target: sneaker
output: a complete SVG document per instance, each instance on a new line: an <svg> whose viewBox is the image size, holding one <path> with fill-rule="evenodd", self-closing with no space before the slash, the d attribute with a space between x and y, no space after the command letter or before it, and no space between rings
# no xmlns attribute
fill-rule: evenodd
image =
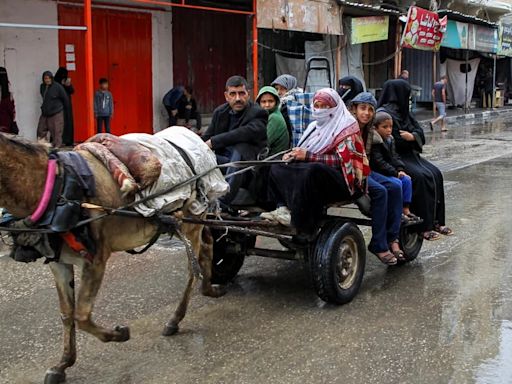
<svg viewBox="0 0 512 384"><path fill-rule="evenodd" d="M280 207L273 211L268 212L264 212L260 214L260 217L267 220L280 223L282 225L287 226L291 224L291 214L288 208L284 206Z"/></svg>

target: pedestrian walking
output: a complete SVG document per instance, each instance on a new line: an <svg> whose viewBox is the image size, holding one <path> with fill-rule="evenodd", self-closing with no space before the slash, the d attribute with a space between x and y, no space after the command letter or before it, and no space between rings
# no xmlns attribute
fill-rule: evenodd
<svg viewBox="0 0 512 384"><path fill-rule="evenodd" d="M112 93L109 90L109 84L108 79L104 78L99 78L99 89L96 91L94 99L94 112L96 117L97 125L97 132L102 134L102 125L104 125L105 131L106 133L110 133L110 124L114 111L114 106Z"/></svg>
<svg viewBox="0 0 512 384"><path fill-rule="evenodd" d="M15 111L15 105L13 96L10 90L10 85L7 73L6 68L0 66L0 132L14 134L18 134L18 128L15 119L16 116Z"/></svg>
<svg viewBox="0 0 512 384"><path fill-rule="evenodd" d="M438 114L438 116L429 123L432 132L436 123L440 122L441 126L441 131L447 131L445 122L446 112L446 86L448 79L446 75L442 76L440 81L436 82L432 90L432 96L434 99L436 107Z"/></svg>
<svg viewBox="0 0 512 384"><path fill-rule="evenodd" d="M64 128L62 137L63 139L63 144L66 146L74 146L74 125L72 105L71 96L75 91L73 86L71 83L71 78L68 77L68 70L64 67L59 67L54 77L55 82L62 85L68 96L69 101L68 106L64 111Z"/></svg>
<svg viewBox="0 0 512 384"><path fill-rule="evenodd" d="M37 135L39 139L47 139L48 133L50 134L50 142L54 148L58 148L62 146L62 137L64 126L64 110L69 106L69 100L66 92L62 86L54 81L53 74L49 71L44 71L42 78L43 82L40 86L40 93L43 99L41 107L41 114L37 129Z"/></svg>

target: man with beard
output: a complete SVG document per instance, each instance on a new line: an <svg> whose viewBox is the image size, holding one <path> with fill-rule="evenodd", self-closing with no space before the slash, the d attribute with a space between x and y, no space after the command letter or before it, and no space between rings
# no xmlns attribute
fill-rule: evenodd
<svg viewBox="0 0 512 384"><path fill-rule="evenodd" d="M242 76L232 76L227 80L224 94L227 102L216 108L209 126L203 137L207 145L215 152L218 164L224 164L230 162L244 160L254 160L267 144L266 128L268 117L268 113L258 105L249 100L248 83ZM232 202L240 188L247 183L248 173L243 173L227 179L230 186L230 192L221 199L223 203L228 204ZM226 174L236 172L236 168L228 168Z"/></svg>

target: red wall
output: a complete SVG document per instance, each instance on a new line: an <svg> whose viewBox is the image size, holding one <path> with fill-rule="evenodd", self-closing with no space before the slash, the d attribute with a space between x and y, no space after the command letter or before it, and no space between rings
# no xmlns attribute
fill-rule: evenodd
<svg viewBox="0 0 512 384"><path fill-rule="evenodd" d="M125 12L115 10L93 9L93 51L94 79L96 88L100 77L108 77L114 101L114 116L112 122L112 134L119 135L132 132L153 133L152 59L151 15L147 13ZM75 49L76 71L70 71L69 75L75 88L75 93L72 98L75 129L75 142L87 140L85 98L94 96L85 94L84 49L84 32L59 30L59 60L61 67L66 65L65 44L73 44ZM83 25L83 8L63 5L59 5L59 25Z"/></svg>
<svg viewBox="0 0 512 384"><path fill-rule="evenodd" d="M201 112L211 112L217 106L225 102L223 94L225 83L228 77L236 74L246 76L247 53L246 48L246 30L247 16L174 8L173 13L173 59L174 85L188 85L192 87Z"/></svg>

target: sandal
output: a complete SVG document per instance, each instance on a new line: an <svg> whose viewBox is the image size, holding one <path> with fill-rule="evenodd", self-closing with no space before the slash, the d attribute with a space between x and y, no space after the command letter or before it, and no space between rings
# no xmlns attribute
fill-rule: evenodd
<svg viewBox="0 0 512 384"><path fill-rule="evenodd" d="M421 221L421 218L418 216L412 213L407 214L409 215L405 215L412 221Z"/></svg>
<svg viewBox="0 0 512 384"><path fill-rule="evenodd" d="M436 225L434 230L441 234L447 236L451 236L455 233L449 227L445 226Z"/></svg>
<svg viewBox="0 0 512 384"><path fill-rule="evenodd" d="M400 249L398 240L396 240L390 243L390 250L398 261L406 261L405 255L403 251L403 250ZM393 244L397 244L398 248L397 250L393 250Z"/></svg>
<svg viewBox="0 0 512 384"><path fill-rule="evenodd" d="M382 263L388 265L393 266L391 265L396 265L398 261L395 255L389 251L385 251L387 252L376 252L374 253L379 259Z"/></svg>
<svg viewBox="0 0 512 384"><path fill-rule="evenodd" d="M428 241L432 241L440 239L440 237L441 237L439 233L435 231L428 231L423 233L423 238Z"/></svg>

